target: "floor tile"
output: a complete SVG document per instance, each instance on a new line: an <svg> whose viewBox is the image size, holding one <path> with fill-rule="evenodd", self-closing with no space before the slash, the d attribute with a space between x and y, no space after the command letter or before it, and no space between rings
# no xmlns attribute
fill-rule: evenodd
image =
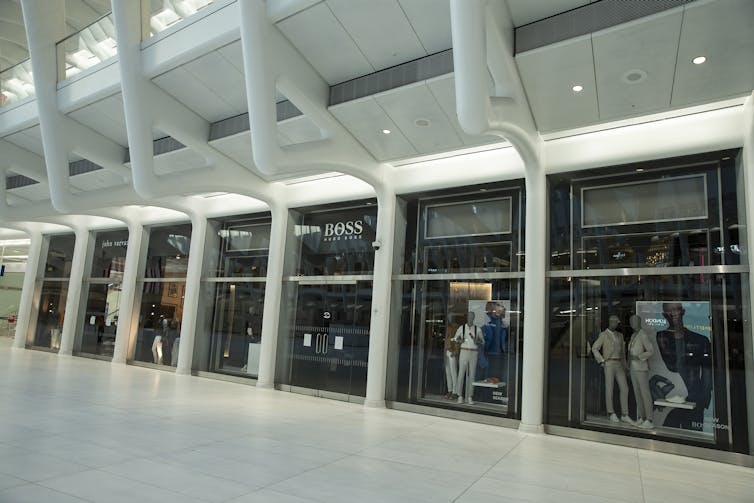
<svg viewBox="0 0 754 503"><path fill-rule="evenodd" d="M7 503L82 503L87 502L87 500L76 497L45 487L33 484L27 484L27 485L16 487L6 490L0 490L0 502Z"/></svg>

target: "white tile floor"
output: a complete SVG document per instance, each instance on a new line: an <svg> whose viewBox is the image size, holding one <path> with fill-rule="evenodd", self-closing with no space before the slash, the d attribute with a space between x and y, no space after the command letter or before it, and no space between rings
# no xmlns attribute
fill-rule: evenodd
<svg viewBox="0 0 754 503"><path fill-rule="evenodd" d="M514 430L388 410L365 409L361 406L194 377L180 377L161 371L78 358L62 358L42 352L10 349L10 338L0 337L0 503L149 502L369 502L373 501L544 502L754 502L754 470L688 458L543 435L526 435Z"/></svg>

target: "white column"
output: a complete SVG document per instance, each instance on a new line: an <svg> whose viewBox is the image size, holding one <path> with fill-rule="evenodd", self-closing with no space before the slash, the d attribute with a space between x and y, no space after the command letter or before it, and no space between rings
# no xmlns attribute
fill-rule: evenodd
<svg viewBox="0 0 754 503"><path fill-rule="evenodd" d="M43 241L43 237L41 233L36 231L30 233L30 242L24 278L20 300L13 347L22 349L26 344L31 317L35 315L38 311L38 300L35 301L34 296L39 267L41 250Z"/></svg>
<svg viewBox="0 0 754 503"><path fill-rule="evenodd" d="M381 187L377 189L378 203L377 228L376 241L380 241L380 249L375 252L374 274L370 328L368 367L365 406L370 407L385 407L385 394L388 346L388 338L393 264L396 202L395 194L392 187Z"/></svg>
<svg viewBox="0 0 754 503"><path fill-rule="evenodd" d="M186 280L186 289L183 307L183 318L181 326L178 359L176 374L183 375L190 375L192 370L194 344L197 328L197 318L199 306L199 290L201 286L201 279L203 268L203 259L207 229L207 219L202 215L192 215L192 231Z"/></svg>
<svg viewBox="0 0 754 503"><path fill-rule="evenodd" d="M523 331L524 335L522 373L521 414L520 430L527 432L543 432L544 380L545 375L547 302L546 296L545 271L547 260L547 247L546 231L547 217L546 180L544 172L541 166L527 166L526 179L526 218L524 296L523 317Z"/></svg>
<svg viewBox="0 0 754 503"><path fill-rule="evenodd" d="M118 323L112 363L125 364L128 356L128 349L134 310L134 302L139 271L140 252L144 233L142 224L131 223L129 227L129 235L123 276L121 288L121 295L119 309Z"/></svg>
<svg viewBox="0 0 754 503"><path fill-rule="evenodd" d="M75 233L75 243L69 282L60 347L58 355L69 356L72 354L80 302L88 244L90 237L89 229L77 229Z"/></svg>
<svg viewBox="0 0 754 503"><path fill-rule="evenodd" d="M280 306L282 295L282 284L284 265L286 233L288 221L288 209L284 204L271 205L272 219L269 253L266 281L259 368L256 386L262 388L270 388L274 387L280 310Z"/></svg>

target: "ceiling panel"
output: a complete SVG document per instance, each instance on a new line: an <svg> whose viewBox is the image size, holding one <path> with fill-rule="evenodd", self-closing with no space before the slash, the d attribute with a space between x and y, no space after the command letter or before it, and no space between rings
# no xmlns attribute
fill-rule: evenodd
<svg viewBox="0 0 754 503"><path fill-rule="evenodd" d="M377 160L382 161L415 155L418 153L396 125L374 99L370 97L360 100L350 101L329 108L332 113ZM382 134L383 129L391 130L391 134Z"/></svg>
<svg viewBox="0 0 754 503"><path fill-rule="evenodd" d="M591 40L589 36L585 36L519 54L515 57L539 131L545 132L579 126L597 121L599 117L597 101ZM581 93L573 93L572 88L576 83L585 87Z"/></svg>
<svg viewBox="0 0 754 503"><path fill-rule="evenodd" d="M461 147L463 142L451 124L443 109L425 83L420 83L403 87L375 96L376 100L420 154L434 153L438 151Z"/></svg>
<svg viewBox="0 0 754 503"><path fill-rule="evenodd" d="M716 2L695 2L688 5L685 10L680 40L672 106L685 106L748 93L754 88L754 0L721 0ZM696 56L704 56L708 59L704 64L695 65L690 61Z"/></svg>
<svg viewBox="0 0 754 503"><path fill-rule="evenodd" d="M452 48L450 12L449 0L399 0L400 5L424 48L430 54L431 54Z"/></svg>
<svg viewBox="0 0 754 503"><path fill-rule="evenodd" d="M498 137L486 135L484 136L472 136L467 134L463 131L457 118L456 100L455 93L455 80L453 75L445 76L427 81L427 85L443 110L458 135L466 146L471 146L500 141Z"/></svg>
<svg viewBox="0 0 754 503"><path fill-rule="evenodd" d="M397 0L326 0L326 3L374 68L378 70L416 59L427 54Z"/></svg>
<svg viewBox="0 0 754 503"><path fill-rule="evenodd" d="M74 111L69 114L72 118L92 129L113 140L123 146L128 146L127 132L123 107L122 96L118 94L99 101L80 109Z"/></svg>
<svg viewBox="0 0 754 503"><path fill-rule="evenodd" d="M298 116L278 122L278 129L281 134L293 143L301 143L318 140L322 138L322 134L319 128L306 116Z"/></svg>
<svg viewBox="0 0 754 503"><path fill-rule="evenodd" d="M171 152L155 157L154 168L156 174L161 175L183 171L197 168L206 167L207 163L206 159L189 148L183 149Z"/></svg>
<svg viewBox="0 0 754 503"><path fill-rule="evenodd" d="M325 3L320 3L280 22L276 25L282 32L328 83L332 85L374 72L374 69L339 22Z"/></svg>
<svg viewBox="0 0 754 503"><path fill-rule="evenodd" d="M198 80L194 75L183 67L179 67L154 78L153 81L161 88L208 121L214 122L234 115L232 108Z"/></svg>
<svg viewBox="0 0 754 503"><path fill-rule="evenodd" d="M243 166L250 169L254 166L252 157L250 133L246 131L235 135L211 141L210 144L215 148Z"/></svg>
<svg viewBox="0 0 754 503"><path fill-rule="evenodd" d="M228 105L231 109L232 113L221 118L237 115L248 111L244 73L232 64L218 51L213 51L184 65L186 69L214 95Z"/></svg>
<svg viewBox="0 0 754 503"><path fill-rule="evenodd" d="M23 198L34 201L43 201L51 199L48 185L45 183L38 183L36 184L9 190L7 193L17 195Z"/></svg>
<svg viewBox="0 0 754 503"><path fill-rule="evenodd" d="M594 34L592 40L596 73L600 118L609 119L656 111L666 108L670 105L678 43L683 15L683 10L674 9L644 20L629 23Z"/></svg>
<svg viewBox="0 0 754 503"><path fill-rule="evenodd" d="M232 43L218 49L218 51L240 74L244 75L244 68L242 46L240 39Z"/></svg>
<svg viewBox="0 0 754 503"><path fill-rule="evenodd" d="M32 127L4 137L4 139L36 154L44 158L44 151L42 143L40 126L37 125Z"/></svg>
<svg viewBox="0 0 754 503"><path fill-rule="evenodd" d="M118 186L124 184L122 177L103 169L74 176L69 178L71 186L81 191L87 191L108 188Z"/></svg>
<svg viewBox="0 0 754 503"><path fill-rule="evenodd" d="M521 26L591 3L591 0L551 0L543 1L521 0L508 0L509 7L514 26Z"/></svg>

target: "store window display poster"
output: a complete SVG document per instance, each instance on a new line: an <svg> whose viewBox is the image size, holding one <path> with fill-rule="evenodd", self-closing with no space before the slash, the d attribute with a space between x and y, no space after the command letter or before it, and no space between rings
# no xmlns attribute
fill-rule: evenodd
<svg viewBox="0 0 754 503"><path fill-rule="evenodd" d="M654 405L654 423L658 426L713 435L714 427L713 417L714 411L712 373L712 339L710 302L701 301L636 301L636 313L641 319L641 327L648 335L653 348L649 362L649 383Z"/></svg>

